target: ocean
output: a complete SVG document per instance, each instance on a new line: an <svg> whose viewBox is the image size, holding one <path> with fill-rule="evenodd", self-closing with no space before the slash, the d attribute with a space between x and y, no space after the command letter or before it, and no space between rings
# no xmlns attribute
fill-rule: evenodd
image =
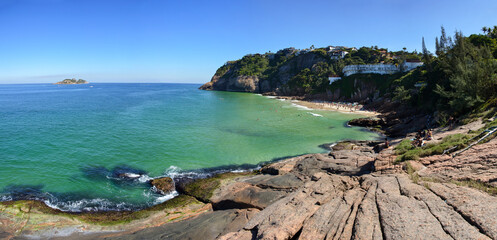
<svg viewBox="0 0 497 240"><path fill-rule="evenodd" d="M35 199L43 201L50 206L65 211L128 210L138 209L161 203L173 197L178 193L163 196L153 191L147 183L149 179L162 176L179 177L202 177L218 171L238 171L255 168L261 163L285 157L309 153L327 152L319 145L347 139L364 140L378 138L378 135L360 128L347 126L345 122L359 115L309 109L297 105L291 101L284 101L255 94L198 90L199 84L145 84L91 83L80 85L27 84L0 85L0 201L27 199ZM139 177L125 178L126 174Z"/></svg>

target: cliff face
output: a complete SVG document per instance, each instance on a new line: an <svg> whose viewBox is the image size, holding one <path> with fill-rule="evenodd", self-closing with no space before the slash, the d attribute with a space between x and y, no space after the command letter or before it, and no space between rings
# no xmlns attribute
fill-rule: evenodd
<svg viewBox="0 0 497 240"><path fill-rule="evenodd" d="M318 99L338 101L368 102L379 97L381 90L385 90L385 86L399 76L393 75L361 74L345 77L329 86L328 76L341 71L337 66L337 62L319 51L314 51L298 54L290 49L284 49L275 54L255 55L248 55L238 61L231 61L219 68L209 82L199 88L203 90L246 92L290 96L304 96L310 99ZM307 88L313 88L310 92Z"/></svg>
<svg viewBox="0 0 497 240"><path fill-rule="evenodd" d="M342 88L336 88L332 90L328 91L327 96L330 100L337 101L344 101L359 102L371 99L377 99L379 91L378 90L378 86L373 82L366 81L359 78L355 78L351 80L349 78L345 81L351 81L352 85L352 91L347 93L347 90Z"/></svg>
<svg viewBox="0 0 497 240"><path fill-rule="evenodd" d="M231 91L240 92L250 92L259 93L259 78L256 76L224 76L214 75L211 80L211 81L206 83L199 88L205 90Z"/></svg>
<svg viewBox="0 0 497 240"><path fill-rule="evenodd" d="M264 61L267 61L267 66L258 70L257 74L249 75L239 74L244 71L247 66L239 63L244 59L238 61L230 62L220 68L212 78L211 81L201 86L200 89L205 90L232 91L259 93L274 93L280 95L289 95L294 92L292 88L288 86L289 81L300 72L305 69L312 69L318 62L326 62L327 59L320 55L312 52L307 53L296 56L292 53L283 52L271 55L261 55Z"/></svg>

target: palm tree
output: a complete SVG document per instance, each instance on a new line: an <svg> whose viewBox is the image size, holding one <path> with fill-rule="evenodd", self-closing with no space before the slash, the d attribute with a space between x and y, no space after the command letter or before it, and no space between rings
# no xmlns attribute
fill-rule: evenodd
<svg viewBox="0 0 497 240"><path fill-rule="evenodd" d="M487 32L489 29L486 27L482 27L481 31L482 30L484 33L488 33Z"/></svg>

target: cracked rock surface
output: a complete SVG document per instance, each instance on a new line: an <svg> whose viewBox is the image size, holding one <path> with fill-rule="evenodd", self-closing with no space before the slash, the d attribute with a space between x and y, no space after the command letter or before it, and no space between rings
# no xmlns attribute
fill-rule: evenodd
<svg viewBox="0 0 497 240"><path fill-rule="evenodd" d="M213 210L185 220L144 229L131 233L106 237L97 235L81 236L90 239L232 239L424 239L497 239L497 198L481 191L449 183L415 183L404 173L386 168L389 148L379 154L374 151L375 145L368 142L354 142L345 149L336 149L329 154L312 154L292 158L268 165L262 169L260 174L244 177L225 183L216 190L210 199Z"/></svg>

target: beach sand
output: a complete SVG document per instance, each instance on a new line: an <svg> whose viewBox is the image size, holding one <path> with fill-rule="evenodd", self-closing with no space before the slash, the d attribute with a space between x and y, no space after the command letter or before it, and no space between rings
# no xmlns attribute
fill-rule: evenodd
<svg viewBox="0 0 497 240"><path fill-rule="evenodd" d="M288 97L278 97L276 98L282 99L289 100L298 105L313 109L324 110L341 112L342 113L350 113L368 116L369 117L371 117L379 115L379 113L373 111L361 110L356 110L347 106L343 104L340 105L332 102L320 101L319 102L315 101L297 100Z"/></svg>

